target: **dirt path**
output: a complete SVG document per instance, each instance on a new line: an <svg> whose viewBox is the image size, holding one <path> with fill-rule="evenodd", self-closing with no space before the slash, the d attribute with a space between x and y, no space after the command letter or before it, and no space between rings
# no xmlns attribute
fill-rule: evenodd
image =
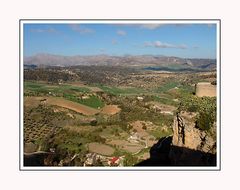
<svg viewBox="0 0 240 190"><path fill-rule="evenodd" d="M39 151L35 152L29 153L24 153L24 156L30 156L34 155L47 154L51 154L51 152Z"/></svg>

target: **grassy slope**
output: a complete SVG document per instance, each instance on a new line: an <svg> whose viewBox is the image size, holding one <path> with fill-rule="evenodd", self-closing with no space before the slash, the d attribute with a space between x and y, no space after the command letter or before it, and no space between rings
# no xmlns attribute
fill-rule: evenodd
<svg viewBox="0 0 240 190"><path fill-rule="evenodd" d="M90 90L88 88L84 87L77 87L69 85L55 85L47 84L36 82L25 81L24 84L24 88L27 90L31 90L41 92L46 92L59 93L67 91L80 92L90 92Z"/></svg>
<svg viewBox="0 0 240 190"><path fill-rule="evenodd" d="M82 104L93 108L98 108L98 107L102 108L105 105L104 102L100 101L102 100L100 99L99 98L95 96L91 96L87 99L81 99L73 95L69 94L64 94L63 97L68 100Z"/></svg>
<svg viewBox="0 0 240 190"><path fill-rule="evenodd" d="M115 95L121 95L134 94L138 94L146 92L144 89L132 88L127 88L123 89L115 87L103 86L99 86L101 85L97 86L100 88L105 92Z"/></svg>
<svg viewBox="0 0 240 190"><path fill-rule="evenodd" d="M32 91L38 93L49 94L50 91L52 95L53 94L59 95L60 94L66 99L75 102L94 108L98 108L98 107L102 108L104 106L104 102L96 96L91 96L87 99L80 99L78 93L87 93L91 91L88 88L84 87L79 87L68 85L60 85L58 86L54 85L50 85L42 83L32 82L27 81L25 82L24 83L24 90L28 91Z"/></svg>

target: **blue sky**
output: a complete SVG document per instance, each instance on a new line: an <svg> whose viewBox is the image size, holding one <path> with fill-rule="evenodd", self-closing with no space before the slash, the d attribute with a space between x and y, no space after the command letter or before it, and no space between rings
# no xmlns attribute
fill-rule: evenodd
<svg viewBox="0 0 240 190"><path fill-rule="evenodd" d="M216 24L28 24L24 23L24 56L29 56L41 53L46 53L60 55L65 55L69 56L74 55L96 55L100 54L117 55L158 55L173 56L189 58L216 58Z"/></svg>

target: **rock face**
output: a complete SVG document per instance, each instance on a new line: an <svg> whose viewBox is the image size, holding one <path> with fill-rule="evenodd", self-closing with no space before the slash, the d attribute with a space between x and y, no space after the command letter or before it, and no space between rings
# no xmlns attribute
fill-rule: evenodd
<svg viewBox="0 0 240 190"><path fill-rule="evenodd" d="M151 147L150 152L150 158L139 163L135 166L216 166L216 124L215 122L208 132L197 128L195 123L196 113L181 112L177 114L174 120L173 131L173 136L169 136L161 138L158 142Z"/></svg>
<svg viewBox="0 0 240 190"><path fill-rule="evenodd" d="M216 131L216 124L210 129L212 130L207 132L196 128L195 122L195 118L196 114L185 112L180 112L176 117L174 121L173 132L172 144L170 150L169 155L172 165L208 165L216 165Z"/></svg>

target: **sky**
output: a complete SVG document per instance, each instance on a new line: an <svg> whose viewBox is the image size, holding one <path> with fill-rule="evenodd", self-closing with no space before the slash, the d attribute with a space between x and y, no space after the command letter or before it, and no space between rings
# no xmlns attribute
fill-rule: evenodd
<svg viewBox="0 0 240 190"><path fill-rule="evenodd" d="M104 54L117 56L130 55L154 55L173 56L185 58L216 58L216 35L217 33L215 24L133 24L88 24L84 23L78 24L72 24L68 23L64 24L41 23L41 24L24 23L23 38L23 49L24 56L31 56L42 53L70 56L77 55L95 55Z"/></svg>

